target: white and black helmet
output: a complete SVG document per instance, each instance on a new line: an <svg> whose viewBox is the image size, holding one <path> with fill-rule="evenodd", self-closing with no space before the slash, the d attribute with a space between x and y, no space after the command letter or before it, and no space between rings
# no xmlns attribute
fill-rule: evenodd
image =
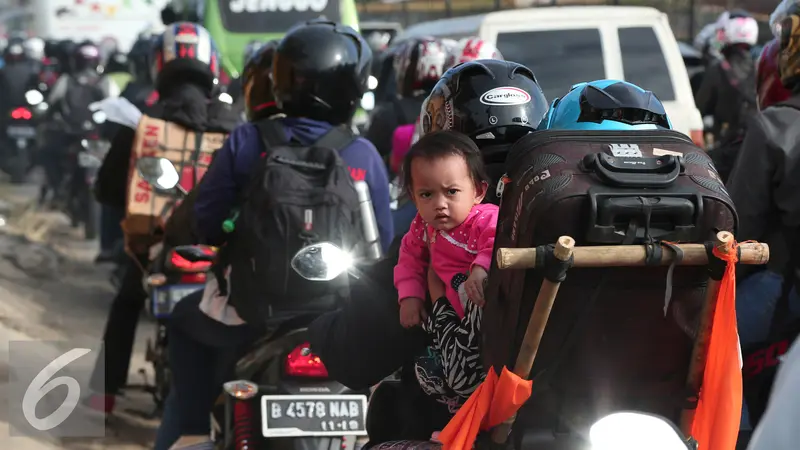
<svg viewBox="0 0 800 450"><path fill-rule="evenodd" d="M188 81L194 81L211 91L220 73L219 57L215 44L208 31L199 24L188 22L177 22L168 26L164 32L155 42L152 72L157 90L161 91L167 86L174 83L184 83Z"/></svg>

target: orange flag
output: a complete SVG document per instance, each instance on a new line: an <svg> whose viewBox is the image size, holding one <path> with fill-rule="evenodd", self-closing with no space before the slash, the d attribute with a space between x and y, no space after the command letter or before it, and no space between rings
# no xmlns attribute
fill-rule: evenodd
<svg viewBox="0 0 800 450"><path fill-rule="evenodd" d="M736 320L735 303L736 280L735 271L737 259L736 243L729 243L728 254L723 254L715 249L714 254L728 263L721 284L713 320L702 386L692 428L692 435L698 442L699 448L727 450L735 448L739 430L742 404L742 384L741 357Z"/></svg>
<svg viewBox="0 0 800 450"><path fill-rule="evenodd" d="M485 380L475 391L439 435L438 440L442 442L445 450L471 450L480 430L487 430L502 423L507 419L513 416L531 395L532 381L523 379L508 370L504 367L499 378L493 368L490 368Z"/></svg>

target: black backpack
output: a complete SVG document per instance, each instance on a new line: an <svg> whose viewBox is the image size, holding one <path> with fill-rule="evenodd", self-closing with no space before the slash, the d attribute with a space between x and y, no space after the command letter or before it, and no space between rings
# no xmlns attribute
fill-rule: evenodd
<svg viewBox="0 0 800 450"><path fill-rule="evenodd" d="M86 122L92 123L92 112L89 108L90 104L103 100L106 96L100 86L103 77L97 76L82 77L80 81L73 76L69 76L67 80L67 88L62 102L60 111L63 119L72 131L77 131L82 130Z"/></svg>
<svg viewBox="0 0 800 450"><path fill-rule="evenodd" d="M746 130L747 123L751 117L758 113L758 96L756 88L756 73L755 69L747 71L740 70L740 68L733 67L727 60L723 60L720 66L724 79L736 94L738 94L741 100L737 113L734 120L728 124L730 128L723 137L728 141L742 139ZM753 68L756 62L752 62Z"/></svg>
<svg viewBox="0 0 800 450"><path fill-rule="evenodd" d="M255 123L267 149L260 166L254 170L252 179L241 200L235 228L221 257L231 267L229 301L243 320L250 322L292 315L301 312L331 310L349 293L347 273L332 281L308 281L299 276L290 265L292 257L303 247L312 243L330 242L350 252L364 240L358 197L349 170L337 153L356 139L348 132L339 128L332 129L310 147L294 141L287 142L283 126L278 122L268 119Z"/></svg>

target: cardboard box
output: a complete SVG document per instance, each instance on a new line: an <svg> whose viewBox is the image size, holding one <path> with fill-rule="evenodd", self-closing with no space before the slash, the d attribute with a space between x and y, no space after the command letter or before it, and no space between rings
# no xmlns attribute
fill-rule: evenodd
<svg viewBox="0 0 800 450"><path fill-rule="evenodd" d="M157 193L139 174L136 164L139 158L147 156L162 157L169 159L174 165L181 177L179 183L187 192L193 188L206 172L214 152L222 147L226 135L219 133L206 133L191 131L177 124L143 115L138 125L133 147L128 182L126 216L122 225L128 244L139 243L130 247L146 246L159 240L166 221L181 198L174 196Z"/></svg>

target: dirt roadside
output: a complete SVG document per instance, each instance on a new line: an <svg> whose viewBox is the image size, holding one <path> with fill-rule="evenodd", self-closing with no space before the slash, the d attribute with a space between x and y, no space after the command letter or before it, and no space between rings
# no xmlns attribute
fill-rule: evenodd
<svg viewBox="0 0 800 450"><path fill-rule="evenodd" d="M8 342L14 340L38 340L99 342L102 337L107 312L114 294L109 278L112 267L92 264L97 251L97 242L83 241L79 229L73 229L62 214L37 210L32 206L38 189L33 185L11 186L0 181L0 341L0 377L9 380ZM150 417L155 406L147 393L132 391L120 397L114 415L108 418L105 438L83 438L53 439L43 435L35 438L11 436L7 420L8 408L0 409L0 448L17 450L62 449L85 450L103 449L126 450L151 448L158 422ZM144 357L146 339L154 333L154 323L141 318L128 382L141 383L143 378L137 372L142 368L149 369ZM8 403L8 383L3 383L0 389L0 402Z"/></svg>

